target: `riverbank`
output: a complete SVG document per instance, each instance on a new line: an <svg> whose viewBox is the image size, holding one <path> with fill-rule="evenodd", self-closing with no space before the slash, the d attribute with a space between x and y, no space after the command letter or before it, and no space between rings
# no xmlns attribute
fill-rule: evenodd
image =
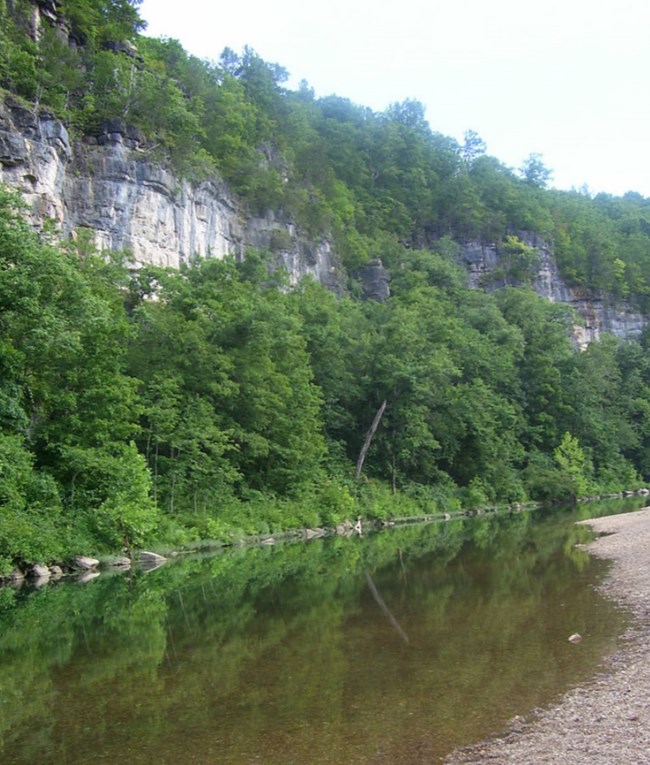
<svg viewBox="0 0 650 765"><path fill-rule="evenodd" d="M221 550L233 547L251 547L281 543L294 543L332 536L353 536L392 527L437 522L498 512L511 512L535 509L541 507L540 503L529 502L483 508L464 509L451 513L422 514L414 516L395 517L387 520L357 516L356 521L344 520L334 526L318 526L280 530L272 533L254 534L236 537L227 533L223 539L200 539L175 547L154 546L153 551L131 550L131 558L125 557L127 550L115 551L111 554L97 554L97 558L86 555L77 555L65 560L58 560L51 563L31 563L20 568L16 567L9 575L0 578L0 586L16 585L20 586L27 580L42 586L50 582L59 582L61 578L70 576L85 581L90 581L90 574L97 576L102 571L126 571L135 566L142 565L148 570L161 565L170 559L199 554L213 554Z"/></svg>
<svg viewBox="0 0 650 765"><path fill-rule="evenodd" d="M199 539L176 546L155 545L149 548L155 552L132 550L130 559L125 557L127 550L115 550L111 553L93 551L89 553L47 562L33 562L14 568L12 572L0 578L0 586L21 586L27 580L42 586L50 582L57 583L64 577L75 577L87 582L102 571L129 570L132 566L142 564L149 571L155 558L157 567L169 559L190 555L212 553L231 547L250 547L280 543L301 542L328 536L348 536L398 526L447 521L464 517L471 517L494 513L511 513L544 508L543 502L528 502L472 508L465 508L451 512L398 516L382 519L358 515L356 521L345 520L334 526L321 526L292 528L270 532L236 536L234 532L226 533L219 539ZM578 499L579 503L650 496L650 489L644 488L603 496L585 497ZM96 558L96 566L78 565L79 559L90 560Z"/></svg>
<svg viewBox="0 0 650 765"><path fill-rule="evenodd" d="M581 521L603 535L586 547L591 554L614 561L612 568L602 588L604 594L617 600L634 614L634 622L621 640L617 654L604 659L602 670L591 683L568 692L557 705L527 718L514 718L508 731L495 738L453 753L444 760L449 765L492 763L526 765L549 763L568 765L610 765L614 763L650 764L650 508L632 513Z"/></svg>

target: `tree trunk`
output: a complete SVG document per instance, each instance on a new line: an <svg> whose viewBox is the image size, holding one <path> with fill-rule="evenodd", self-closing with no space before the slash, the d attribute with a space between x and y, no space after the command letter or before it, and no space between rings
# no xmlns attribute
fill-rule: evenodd
<svg viewBox="0 0 650 765"><path fill-rule="evenodd" d="M379 425L381 419L386 408L387 402L385 399L381 405L374 418L371 426L366 435L366 437L358 459L356 465L356 479L359 480L364 461L374 435Z"/></svg>

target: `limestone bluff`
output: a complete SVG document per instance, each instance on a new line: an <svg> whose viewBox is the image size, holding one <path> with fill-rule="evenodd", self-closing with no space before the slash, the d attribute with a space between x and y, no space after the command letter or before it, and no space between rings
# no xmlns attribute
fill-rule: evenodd
<svg viewBox="0 0 650 765"><path fill-rule="evenodd" d="M178 177L146 151L141 133L118 119L104 125L98 137L86 137L72 141L66 127L48 111L34 112L8 97L0 107L0 180L21 193L28 206L31 222L38 227L51 220L64 238L79 230L89 230L99 250L130 250L135 265L151 264L176 268L193 256L220 258L229 253L241 258L249 247L273 252L278 265L286 269L292 284L307 275L334 289L340 281L331 243L326 239L311 242L302 236L293 223L270 212L263 217L250 215L241 201L215 176L202 182L192 183Z"/></svg>
<svg viewBox="0 0 650 765"><path fill-rule="evenodd" d="M310 240L287 216L271 211L262 216L251 214L243 203L217 175L196 183L179 177L159 160L153 158L140 131L117 118L104 124L98 136L72 139L64 124L48 110L34 110L8 95L0 105L0 181L18 191L26 202L31 222L39 228L49 221L64 239L85 229L99 250L129 250L135 267L150 264L175 268L194 256L223 258L227 253L242 258L249 247L270 251L276 266L286 268L291 285L308 275L330 289L341 293L346 279L333 242L326 237ZM539 254L539 267L530 285L544 298L572 306L583 320L573 330L579 348L607 333L626 338L639 337L648 319L623 301L610 301L608 296L569 287L559 274L552 247L532 232L520 234ZM485 277L499 268L499 245L471 241L459 243L459 260L467 270L470 287L484 287ZM380 300L388 296L390 275L377 261L358 272L366 296Z"/></svg>

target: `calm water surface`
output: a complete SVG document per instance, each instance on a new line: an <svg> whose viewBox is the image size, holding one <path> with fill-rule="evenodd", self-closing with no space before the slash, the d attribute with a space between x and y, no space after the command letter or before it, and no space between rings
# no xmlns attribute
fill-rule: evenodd
<svg viewBox="0 0 650 765"><path fill-rule="evenodd" d="M6 765L45 765L79 761L205 765L410 764L439 762L450 750L503 730L509 718L553 701L563 692L591 675L624 627L625 616L593 589L608 567L573 547L590 536L566 511L552 516L539 512L497 515L392 530L361 539L340 539L236 551L166 566L151 573L99 578L90 583L51 586L38 592L0 590L0 761ZM585 636L578 646L566 642L573 631ZM583 518L604 511L593 506L579 510ZM638 502L607 508L610 513L640 506Z"/></svg>

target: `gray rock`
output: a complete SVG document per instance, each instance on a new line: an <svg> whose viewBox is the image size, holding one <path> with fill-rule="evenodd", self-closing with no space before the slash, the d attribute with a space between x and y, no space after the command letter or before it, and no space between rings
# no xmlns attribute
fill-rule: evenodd
<svg viewBox="0 0 650 765"><path fill-rule="evenodd" d="M364 298L382 302L386 300L390 297L390 275L380 259L377 258L370 261L356 272L356 276L360 279Z"/></svg>
<svg viewBox="0 0 650 765"><path fill-rule="evenodd" d="M305 529L305 538L309 540L312 539L324 537L327 533L325 529L319 528L315 528Z"/></svg>
<svg viewBox="0 0 650 765"><path fill-rule="evenodd" d="M537 271L533 276L531 285L537 294L551 302L566 304L575 310L581 320L573 326L572 337L577 347L583 349L591 342L599 340L605 332L623 338L639 337L648 322L646 318L623 300L615 305L603 295L595 292L590 294L566 284L560 275L552 245L531 232L518 232L518 238L527 246L535 249L539 257ZM460 247L459 260L467 271L469 286L491 290L499 289L511 282L499 274L501 263L499 248L496 244L487 245L470 240Z"/></svg>
<svg viewBox="0 0 650 765"><path fill-rule="evenodd" d="M12 133L5 131L0 131L0 164L7 168L18 166L24 164L28 156L27 147L24 139L18 134Z"/></svg>
<svg viewBox="0 0 650 765"><path fill-rule="evenodd" d="M59 153L62 160L67 161L71 158L72 152L68 131L63 124L52 117L39 122L40 129L42 138Z"/></svg>
<svg viewBox="0 0 650 765"><path fill-rule="evenodd" d="M78 229L92 231L95 245L102 250L131 250L135 267L146 264L175 267L195 256L220 258L229 253L241 258L249 247L267 248L273 232L283 240L283 247L274 256L274 266L286 268L292 285L308 275L340 293L344 288L330 240L312 241L289 220L272 212L261 216L253 216L217 175L195 184L181 178L148 155L145 137L138 129L118 118L102 124L98 138L72 143L65 127L49 113L42 111L37 115L16 102L5 100L0 106L0 180L23 194L35 225L39 226L49 219L58 225L63 237L74 236Z"/></svg>
<svg viewBox="0 0 650 765"><path fill-rule="evenodd" d="M29 572L29 576L38 580L44 579L48 581L51 575L50 571L48 567L43 565L36 564L32 566Z"/></svg>
<svg viewBox="0 0 650 765"><path fill-rule="evenodd" d="M194 257L223 257L228 254L242 258L248 248L267 249L273 237L283 245L273 254L273 266L286 269L291 285L308 275L340 295L344 290L344 279L331 241L326 238L314 242L283 215L271 212L254 217L217 175L200 182L188 182L151 158L144 134L121 119L106 121L98 138L72 142L65 126L46 110L35 112L8 97L0 105L0 181L22 193L35 227L52 220L64 237L73 237L80 228L90 231L98 249L131 251L135 268L146 264L176 267ZM538 256L537 273L531 275L531 285L541 297L573 307L581 318L572 331L576 347L583 348L607 332L623 338L638 337L649 322L624 301L614 303L599 293L587 295L567 286L560 276L552 247L532 232L516 232L523 243L535 249ZM459 247L459 260L467 270L469 286L496 289L504 285L507 278L499 274L500 260L499 244L488 245L470 241ZM390 296L390 275L378 258L357 271L365 298L382 301Z"/></svg>
<svg viewBox="0 0 650 765"><path fill-rule="evenodd" d="M96 569L99 564L99 560L90 557L84 556L78 556L74 558L73 565L77 568L81 570L92 570Z"/></svg>
<svg viewBox="0 0 650 765"><path fill-rule="evenodd" d="M122 556L110 561L109 566L110 568L129 569L132 564L131 559L125 556Z"/></svg>
<svg viewBox="0 0 650 765"><path fill-rule="evenodd" d="M64 573L61 567L57 565L52 565L49 569L51 575L53 579L58 579L62 578Z"/></svg>
<svg viewBox="0 0 650 765"><path fill-rule="evenodd" d="M163 563L168 559L163 556L149 551L141 551L139 557L141 563L154 564L159 564Z"/></svg>

